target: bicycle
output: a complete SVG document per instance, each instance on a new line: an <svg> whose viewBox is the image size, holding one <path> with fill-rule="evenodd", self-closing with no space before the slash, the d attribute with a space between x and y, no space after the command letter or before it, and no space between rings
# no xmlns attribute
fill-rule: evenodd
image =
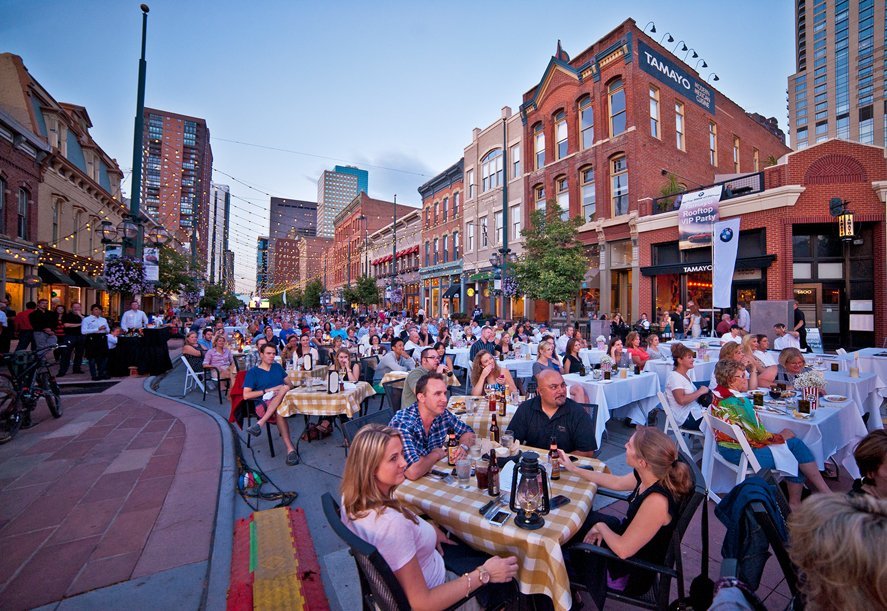
<svg viewBox="0 0 887 611"><path fill-rule="evenodd" d="M60 389L43 355L58 346L49 346L35 351L20 351L5 355L2 362L7 366L10 374L0 374L0 444L10 441L22 427L30 426L31 414L36 408L40 398L44 399L53 418L60 418L63 414Z"/></svg>

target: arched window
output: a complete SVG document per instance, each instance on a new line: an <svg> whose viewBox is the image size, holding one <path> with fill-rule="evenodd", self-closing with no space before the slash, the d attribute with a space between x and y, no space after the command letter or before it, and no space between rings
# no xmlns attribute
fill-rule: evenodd
<svg viewBox="0 0 887 611"><path fill-rule="evenodd" d="M481 160L482 168L482 193L497 187L503 184L503 162L502 149L494 149L485 155Z"/></svg>
<svg viewBox="0 0 887 611"><path fill-rule="evenodd" d="M566 115L564 111L560 111L555 116L555 125L556 159L563 159L568 153L568 133Z"/></svg>
<svg viewBox="0 0 887 611"><path fill-rule="evenodd" d="M590 96L585 96L580 99L578 104L579 112L580 143L581 149L586 149L592 146L594 139L594 119Z"/></svg>
<svg viewBox="0 0 887 611"><path fill-rule="evenodd" d="M593 167L590 166L580 169L579 175L581 188L581 198L584 222L589 222L594 220L596 209L595 176Z"/></svg>
<svg viewBox="0 0 887 611"><path fill-rule="evenodd" d="M617 78L609 84L608 91L610 122L610 138L625 132L626 127L626 104L624 84L621 78Z"/></svg>
<svg viewBox="0 0 887 611"><path fill-rule="evenodd" d="M570 217L570 204L568 180L566 176L558 176L555 180L556 201L561 210L561 218L567 221Z"/></svg>
<svg viewBox="0 0 887 611"><path fill-rule="evenodd" d="M535 169L540 169L544 167L545 163L545 137L541 121L533 127L534 135L534 147Z"/></svg>

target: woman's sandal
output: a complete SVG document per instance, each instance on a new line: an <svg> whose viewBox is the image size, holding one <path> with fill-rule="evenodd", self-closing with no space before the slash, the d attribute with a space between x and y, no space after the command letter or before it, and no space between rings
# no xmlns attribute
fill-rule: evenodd
<svg viewBox="0 0 887 611"><path fill-rule="evenodd" d="M318 424L316 429L321 439L325 438L331 435L333 427L329 420L323 420Z"/></svg>

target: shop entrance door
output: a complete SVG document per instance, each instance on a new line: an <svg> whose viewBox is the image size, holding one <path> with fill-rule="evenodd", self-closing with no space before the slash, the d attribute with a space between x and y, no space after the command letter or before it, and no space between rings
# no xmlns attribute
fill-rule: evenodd
<svg viewBox="0 0 887 611"><path fill-rule="evenodd" d="M631 325L635 319L631 307L632 284L631 269L625 270L613 270L611 273L611 313L620 313L627 324Z"/></svg>
<svg viewBox="0 0 887 611"><path fill-rule="evenodd" d="M798 308L804 313L807 327L816 327L820 329L824 348L834 348L841 345L841 303L843 291L838 287L831 286L820 283L807 284L795 285L793 290L794 298L798 303Z"/></svg>

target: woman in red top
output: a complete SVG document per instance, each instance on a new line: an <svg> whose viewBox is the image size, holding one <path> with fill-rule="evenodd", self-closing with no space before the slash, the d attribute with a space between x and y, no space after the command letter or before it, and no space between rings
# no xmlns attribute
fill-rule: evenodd
<svg viewBox="0 0 887 611"><path fill-rule="evenodd" d="M645 349L640 346L641 342L639 334L634 330L627 335L626 339L627 351L636 365L643 369L650 356Z"/></svg>

